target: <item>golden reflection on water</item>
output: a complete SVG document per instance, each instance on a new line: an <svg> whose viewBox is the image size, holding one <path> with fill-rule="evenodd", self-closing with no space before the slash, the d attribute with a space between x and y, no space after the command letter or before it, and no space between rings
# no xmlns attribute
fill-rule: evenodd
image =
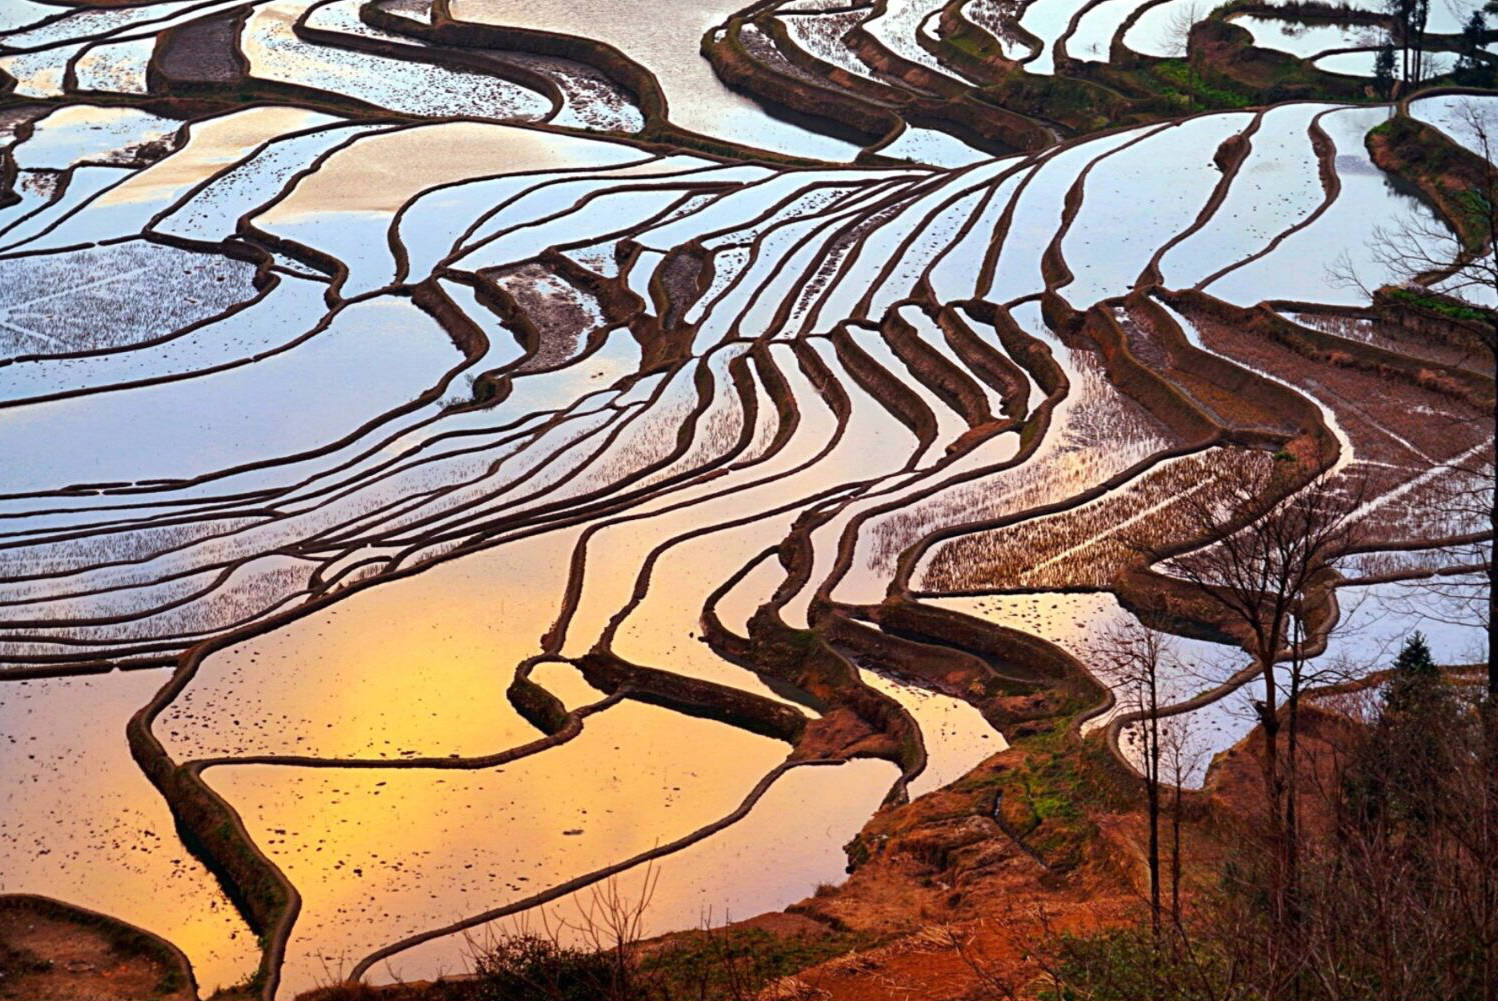
<svg viewBox="0 0 1498 1001"><path fill-rule="evenodd" d="M775 590L786 577L786 572L775 553L768 553L755 563L754 567L737 583L720 597L714 610L722 626L739 636L748 636L748 622L761 605L769 601Z"/></svg>
<svg viewBox="0 0 1498 1001"><path fill-rule="evenodd" d="M327 158L317 170L301 179L288 195L257 219L267 225L299 221L319 214L342 212L375 212L393 214L410 198L426 189L466 178L501 173L518 173L642 159L647 155L636 149L601 140L580 141L543 132L502 125L470 122L449 122L369 136Z"/></svg>
<svg viewBox="0 0 1498 1001"><path fill-rule="evenodd" d="M598 533L589 543L587 581L564 648L570 655L585 652L608 620L628 598L643 560L653 546L676 535L736 520L755 510L770 510L796 498L811 496L830 487L870 476L869 454L906 455L910 450L890 449L881 434L909 435L881 408L859 408L836 446L815 465L788 476L775 476L772 462L733 474L745 482L766 481L642 521L627 522ZM799 510L794 509L679 542L660 556L652 569L648 593L622 624L615 641L615 651L626 658L768 695L770 691L745 671L722 660L698 639L701 612L710 593L757 553L784 539ZM811 422L825 412L821 407L810 410L798 431L796 455L809 458L832 429L828 422ZM719 481L708 488L721 491L732 481ZM783 366L796 364L789 356L776 359ZM854 397L855 405L869 402L866 395Z"/></svg>
<svg viewBox="0 0 1498 1001"><path fill-rule="evenodd" d="M505 695L518 662L541 651L540 638L559 612L575 530L542 535L432 566L411 577L371 586L313 615L208 657L187 689L157 721L154 730L178 760L225 755L264 754L388 758L491 754L542 736L514 710Z"/></svg>
<svg viewBox="0 0 1498 1001"><path fill-rule="evenodd" d="M741 561L784 537L794 514L765 518L727 530L707 533L671 546L654 563L646 596L624 619L612 645L615 652L630 661L780 699L751 672L720 657L701 640L700 616L709 594L723 583ZM646 556L656 545L679 534L733 518L736 513L752 509L752 488L643 521L626 522L597 534L589 543L586 586L563 650L578 655L592 647L607 622L629 598Z"/></svg>
<svg viewBox="0 0 1498 1001"><path fill-rule="evenodd" d="M843 847L873 814L899 773L887 762L861 758L836 767L798 767L781 776L743 820L650 866L653 889L643 912L642 935L649 937L670 931L720 925L786 907L814 893L819 884L842 882L847 862ZM507 933L555 929L561 941L588 944L580 930L595 894L590 888L518 916L426 942L396 955L371 970L370 981L426 978L468 969L472 943L480 944ZM646 872L643 864L616 876L613 886L624 900L635 905L645 896Z"/></svg>
<svg viewBox="0 0 1498 1001"><path fill-rule="evenodd" d="M126 720L152 697L168 677L164 671L136 671L75 678L0 682L0 893L40 893L124 919L166 938L187 953L204 994L244 979L258 967L259 949L254 937L208 871L179 843L167 804L136 767L124 735ZM59 725L70 719L86 725Z"/></svg>
<svg viewBox="0 0 1498 1001"><path fill-rule="evenodd" d="M899 702L910 714L921 731L927 755L926 767L908 786L908 795L913 799L957 780L987 758L1004 750L1009 746L1004 736L993 727L974 706L960 699L866 669L859 669L860 678L865 684Z"/></svg>
<svg viewBox="0 0 1498 1001"><path fill-rule="evenodd" d="M255 840L300 890L304 901L288 950L284 996L309 987L328 969L347 968L364 955L401 937L532 894L570 878L675 839L732 811L760 778L785 758L787 745L730 726L627 701L588 718L583 733L571 742L502 767L479 770L348 769L251 765L210 768L203 778L237 808Z"/></svg>
<svg viewBox="0 0 1498 1001"><path fill-rule="evenodd" d="M570 664L561 662L543 662L534 666L530 674L530 680L538 684L561 701L568 711L595 703L605 698L606 694L588 683L578 669Z"/></svg>
<svg viewBox="0 0 1498 1001"><path fill-rule="evenodd" d="M251 108L191 125L187 143L173 155L141 171L98 198L94 204L101 207L117 204L145 202L190 187L246 155L258 145L286 133L336 121L332 116L285 106L264 106Z"/></svg>

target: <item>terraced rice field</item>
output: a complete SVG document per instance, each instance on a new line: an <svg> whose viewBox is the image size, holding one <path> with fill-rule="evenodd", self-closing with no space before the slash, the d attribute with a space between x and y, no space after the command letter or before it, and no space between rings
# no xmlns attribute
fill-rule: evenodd
<svg viewBox="0 0 1498 1001"><path fill-rule="evenodd" d="M1397 327L1364 291L1408 279L1376 251L1378 226L1448 231L1438 208L1385 178L1366 137L1405 114L1474 149L1468 117L1498 114L1494 96L1448 89L1401 106L1346 89L1343 99L1196 105L1119 89L1111 120L1003 103L995 80L1059 81L1085 63L1166 74L1186 51L1179 4L1068 1L701 4L676 19L651 3L292 0L99 4L15 0L0 15L0 892L46 893L134 922L184 949L203 993L249 979L264 996L289 998L338 972L378 981L460 967L468 940L510 915L534 915L609 877L661 872L650 932L783 908L843 874L843 846L878 808L943 787L1004 746L1010 701L1066 681L1098 725L1115 675L1092 637L1172 585L1155 554L1198 548L1182 505L1222 494L1227 473L1294 457L1370 485L1359 512L1359 561L1336 588L1350 631L1323 653L1364 674L1385 665L1392 637L1423 626L1441 660L1468 663L1481 638L1459 602L1412 602L1398 585L1442 575L1477 587L1492 544L1482 512L1431 514L1432 504L1493 474L1492 370ZM1169 700L1190 702L1212 751L1241 737L1245 653L1182 622ZM1366 72L1368 23L1285 29L1263 12L1231 22L1311 79ZM1451 27L1437 28L1436 74L1456 49Z"/></svg>

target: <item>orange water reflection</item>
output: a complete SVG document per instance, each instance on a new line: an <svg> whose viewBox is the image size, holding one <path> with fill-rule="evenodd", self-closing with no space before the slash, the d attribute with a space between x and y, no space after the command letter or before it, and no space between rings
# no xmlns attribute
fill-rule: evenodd
<svg viewBox="0 0 1498 1001"><path fill-rule="evenodd" d="M308 988L330 969L346 969L364 955L401 937L515 900L682 836L732 811L758 780L786 757L787 745L728 726L629 701L589 718L583 733L571 742L506 766L475 771L414 769L323 769L254 765L217 767L204 773L205 780L239 810L253 837L299 889L304 902L288 950L283 996Z"/></svg>
<svg viewBox="0 0 1498 1001"><path fill-rule="evenodd" d="M166 680L164 671L141 671L75 678L0 682L0 893L24 892L47 895L122 918L166 938L187 953L204 994L245 979L259 964L259 946L213 877L179 842L167 804L136 767L125 740L125 724L130 715L149 700ZM66 720L87 721L85 726L59 725Z"/></svg>

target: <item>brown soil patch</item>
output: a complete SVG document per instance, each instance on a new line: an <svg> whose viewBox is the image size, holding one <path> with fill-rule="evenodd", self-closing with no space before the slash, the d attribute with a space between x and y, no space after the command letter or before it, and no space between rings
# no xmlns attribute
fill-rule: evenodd
<svg viewBox="0 0 1498 1001"><path fill-rule="evenodd" d="M0 998L57 1001L171 1001L196 998L184 960L161 940L107 917L39 897L0 896Z"/></svg>
<svg viewBox="0 0 1498 1001"><path fill-rule="evenodd" d="M1142 794L1097 750L1053 729L994 756L953 785L906 804L882 809L847 848L858 864L848 879L786 909L729 925L727 931L758 930L789 944L841 933L872 944L815 964L763 988L760 1001L970 1001L1007 996L1035 998L1048 982L1033 952L1050 937L1145 921L1147 824ZM1264 740L1257 730L1214 761L1204 791L1187 794L1183 804L1184 894L1214 885L1227 858L1242 848L1243 831L1255 823L1262 796L1258 759ZM1051 819L1020 829L1007 816L1018 787L1054 774L1059 765L1073 771L1081 815L1064 823L1080 835L1072 851L1062 851ZM1301 720L1302 773L1310 790L1331 780L1339 750L1359 724L1345 714L1307 702ZM474 996L475 982L462 978L377 988L351 984L305 994L302 1001L454 1001ZM1320 827L1327 821L1308 794L1302 821ZM646 949L662 948L696 933L688 930L643 944ZM1168 866L1169 816L1162 816L1162 863Z"/></svg>
<svg viewBox="0 0 1498 1001"><path fill-rule="evenodd" d="M236 47L242 17L238 11L195 21L165 33L156 50L155 64L168 81L176 83L193 83L198 82L226 84L237 82L247 71L247 63Z"/></svg>
<svg viewBox="0 0 1498 1001"><path fill-rule="evenodd" d="M887 735L877 731L851 709L838 707L809 722L791 757L796 760L813 760L843 758L863 755L874 756L895 755L893 740Z"/></svg>
<svg viewBox="0 0 1498 1001"><path fill-rule="evenodd" d="M884 944L820 964L796 975L808 996L845 1001L893 1001L953 999L993 995L993 983L1024 985L1040 974L1028 951L1050 931L1076 931L1120 923L1138 912L1139 897L1114 861L1108 840L1092 837L1078 864L1063 866L1046 861L993 816L994 793L1026 766L1034 752L1024 744L994 756L955 785L877 815L855 842L854 854L866 851L869 856L843 885L794 905L790 910L840 928L884 938Z"/></svg>

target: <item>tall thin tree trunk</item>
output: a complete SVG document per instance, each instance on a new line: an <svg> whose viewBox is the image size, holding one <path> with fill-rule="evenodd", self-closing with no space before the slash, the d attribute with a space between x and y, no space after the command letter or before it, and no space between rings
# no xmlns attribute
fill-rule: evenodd
<svg viewBox="0 0 1498 1001"><path fill-rule="evenodd" d="M1498 298L1498 171L1493 162L1494 151L1484 127L1479 133L1480 144L1486 165L1484 172L1484 191L1486 203L1485 228L1493 265L1489 271L1493 294ZM1498 659L1495 655L1495 631L1498 627L1494 602L1498 586L1498 561L1490 557L1487 567L1488 584L1487 623L1488 698L1490 711L1498 716ZM1490 482L1488 511L1490 528L1498 539L1498 477ZM1490 371L1498 379L1498 329L1494 329L1485 339L1490 355ZM1498 394L1495 394L1491 411L1495 429L1498 429ZM1498 313L1489 313L1492 327L1498 328ZM1488 731L1498 738L1498 722Z"/></svg>
<svg viewBox="0 0 1498 1001"><path fill-rule="evenodd" d="M1428 22L1429 5L1428 0L1415 0L1413 11L1415 20L1414 26L1415 44L1415 57L1414 68L1417 85L1423 81L1425 68L1424 58L1426 26Z"/></svg>
<svg viewBox="0 0 1498 1001"><path fill-rule="evenodd" d="M1410 58L1408 30L1408 16L1402 14L1399 24L1400 34L1401 60L1401 79L1405 86L1405 91L1409 89L1411 83L1410 66Z"/></svg>
<svg viewBox="0 0 1498 1001"><path fill-rule="evenodd" d="M1155 671L1151 668L1149 682L1150 718L1148 722L1147 755L1147 791L1149 822L1149 841L1148 848L1152 930L1157 946L1160 934L1161 898L1159 827L1159 784L1160 748L1157 691Z"/></svg>
<svg viewBox="0 0 1498 1001"><path fill-rule="evenodd" d="M1495 637L1498 633L1498 618L1495 614L1495 595L1498 591L1498 560L1490 557L1487 566L1488 591L1487 604L1487 698L1482 708L1485 759L1483 773L1486 777L1480 821L1480 856L1491 863L1480 867L1480 919L1485 939L1481 960L1481 976L1485 998L1498 996L1498 955L1498 929L1498 912L1498 864L1492 864L1498 852L1498 658L1495 654ZM1487 166L1484 179L1487 197L1486 229L1495 266L1490 272L1494 292L1498 294L1498 175L1490 156L1484 156ZM1489 486L1488 507L1490 529L1498 539L1498 477ZM1498 376L1498 343L1490 334L1487 343L1494 365L1494 374ZM1491 415L1498 429L1498 395L1494 396ZM1481 136L1484 153L1492 153L1485 131Z"/></svg>
<svg viewBox="0 0 1498 1001"><path fill-rule="evenodd" d="M1485 741L1483 767L1479 773L1482 784L1477 847L1479 858L1491 860L1494 856L1498 834L1498 701L1490 696L1484 706L1484 721ZM1498 997L1498 954L1498 912L1498 867L1482 864L1478 869L1478 900L1481 943L1480 970L1483 998Z"/></svg>
<svg viewBox="0 0 1498 1001"><path fill-rule="evenodd" d="M1180 903L1182 859L1181 831L1182 825L1182 803L1181 786L1183 779L1178 747L1173 769L1175 784L1172 805L1171 912L1173 925L1179 927L1181 920L1181 908Z"/></svg>
<svg viewBox="0 0 1498 1001"><path fill-rule="evenodd" d="M1301 619L1298 614L1293 620L1292 633L1293 638L1290 687L1287 703L1288 717L1285 806L1284 849L1287 902L1287 918L1293 927L1296 919L1296 906L1298 850L1297 809L1298 777L1298 718L1300 691L1302 676L1301 646L1303 642L1303 628Z"/></svg>
<svg viewBox="0 0 1498 1001"><path fill-rule="evenodd" d="M1487 568L1488 588L1487 611L1487 636L1488 696L1490 713L1498 713L1498 659L1495 655L1495 631L1498 627L1498 620L1495 616L1495 595L1498 591L1498 560L1489 558ZM1498 478L1490 486L1489 499L1489 516L1490 528L1498 539ZM1495 427L1498 427L1498 394L1495 394L1492 414ZM1498 240L1498 232L1494 238Z"/></svg>
<svg viewBox="0 0 1498 1001"><path fill-rule="evenodd" d="M1290 686L1287 702L1288 718L1285 807L1283 858L1285 889L1285 920L1290 942L1299 942L1298 824L1297 809L1298 783L1298 743L1299 701L1303 667L1301 650L1304 638L1302 616L1298 613L1292 620L1292 636ZM1298 974L1292 981L1292 998L1300 998L1300 978Z"/></svg>
<svg viewBox="0 0 1498 1001"><path fill-rule="evenodd" d="M1260 715L1264 738L1262 772L1265 789L1270 863L1271 948L1276 955L1284 922L1285 895L1284 890L1283 847L1284 843L1281 775L1278 758L1279 723L1273 656L1272 652L1260 655L1269 657L1265 670L1265 695Z"/></svg>

